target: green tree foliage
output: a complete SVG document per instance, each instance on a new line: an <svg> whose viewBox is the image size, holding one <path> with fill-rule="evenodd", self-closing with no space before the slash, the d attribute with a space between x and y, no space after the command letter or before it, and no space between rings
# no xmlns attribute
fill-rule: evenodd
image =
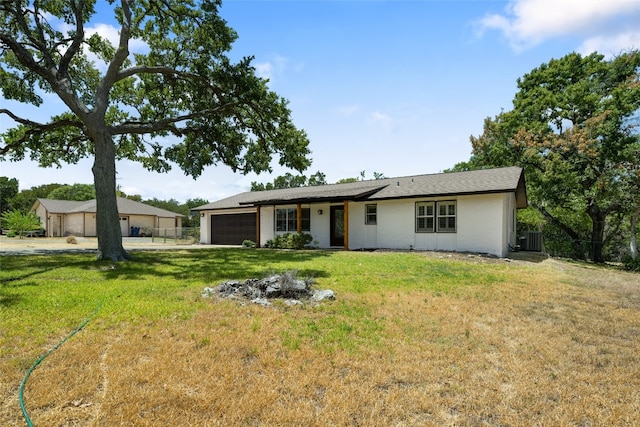
<svg viewBox="0 0 640 427"><path fill-rule="evenodd" d="M41 229L41 225L39 219L33 212L23 213L17 210L7 210L0 217L2 223L2 227L7 229L11 232L15 232L21 239L26 231L32 231Z"/></svg>
<svg viewBox="0 0 640 427"><path fill-rule="evenodd" d="M595 262L603 262L603 248L608 239L619 231L614 222L608 220L617 215L627 216L639 204L638 173L640 158L640 139L637 128L640 105L640 51L630 51L608 61L601 55L595 53L584 57L575 52L544 64L518 79L518 91L513 102L513 110L501 113L493 119L485 119L483 135L471 138L473 155L469 162L458 165L457 169L470 169L518 164L525 168L530 204L541 213L552 227L571 239L575 256L582 257L584 253Z"/></svg>
<svg viewBox="0 0 640 427"><path fill-rule="evenodd" d="M183 220L183 225L186 227L200 227L200 217L197 212L192 214L191 209L200 206L208 204L209 202L208 200L200 198L193 199L189 199L183 204L188 208L188 212Z"/></svg>
<svg viewBox="0 0 640 427"><path fill-rule="evenodd" d="M18 193L19 189L19 183L17 179L0 176L0 213L4 212L12 207L11 203L11 199L15 197Z"/></svg>
<svg viewBox="0 0 640 427"><path fill-rule="evenodd" d="M360 172L360 176L358 177L342 178L335 183L339 184L357 182L366 180L366 171L364 170ZM386 178L384 174L379 172L373 172L374 180L378 180Z"/></svg>
<svg viewBox="0 0 640 427"><path fill-rule="evenodd" d="M54 184L47 184L36 186L26 190L19 191L10 201L12 209L15 209L23 213L27 213L31 209L38 198L46 198L56 189L62 186L62 184L52 183Z"/></svg>
<svg viewBox="0 0 640 427"><path fill-rule="evenodd" d="M303 187L306 186L311 186L326 185L326 175L319 171L307 178L305 175L294 175L290 173L276 177L272 183L263 184L255 181L251 183L251 191L260 191L278 189Z"/></svg>
<svg viewBox="0 0 640 427"><path fill-rule="evenodd" d="M48 199L63 200L68 200L83 201L95 199L95 190L93 185L89 184L79 184L78 183L71 185L64 185L53 190L47 197Z"/></svg>
<svg viewBox="0 0 640 427"><path fill-rule="evenodd" d="M174 199L164 200L154 198L152 199L144 200L143 203L173 212L181 214L185 216L181 224L185 227L199 227L200 223L200 217L196 215L194 216L191 215L191 209L195 207L204 205L209 203L207 200L199 198L187 200L184 204Z"/></svg>
<svg viewBox="0 0 640 427"><path fill-rule="evenodd" d="M19 161L27 156L45 166L75 163L81 158L92 157L97 206L98 259L127 260L130 255L123 249L116 203L116 158L140 162L148 170L163 172L177 164L187 175L198 177L206 167L224 164L242 173L270 171L273 155L278 156L280 165L303 172L310 164L307 135L293 125L287 101L268 89L266 80L257 77L249 57L233 63L226 55L238 35L218 15L220 0L183 1L179 0L115 1L76 0L72 1L0 1L0 88L5 98L41 107L50 94L58 97L67 108L43 124L0 107L0 114L12 119L17 125L0 136L0 156ZM114 44L99 34L86 31L87 24L96 22L110 14L118 24L119 40ZM129 51L132 41L145 46L137 54Z"/></svg>

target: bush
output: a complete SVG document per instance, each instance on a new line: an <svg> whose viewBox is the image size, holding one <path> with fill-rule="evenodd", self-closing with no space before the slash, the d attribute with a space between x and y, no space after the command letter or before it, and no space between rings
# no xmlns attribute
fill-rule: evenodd
<svg viewBox="0 0 640 427"><path fill-rule="evenodd" d="M39 230L41 226L39 218L32 212L24 214L17 210L5 211L1 216L1 221L8 228L16 234L22 237L26 231Z"/></svg>
<svg viewBox="0 0 640 427"><path fill-rule="evenodd" d="M625 270L634 271L640 271L640 256L635 259L632 258L631 255L626 255L623 259L623 265Z"/></svg>
<svg viewBox="0 0 640 427"><path fill-rule="evenodd" d="M313 241L312 235L305 233L298 233L294 234L290 233L286 233L281 235L277 235L274 239L268 240L265 244L265 248L280 249L303 249Z"/></svg>
<svg viewBox="0 0 640 427"><path fill-rule="evenodd" d="M254 241L247 239L243 241L242 244L243 247L251 248L255 248L256 247L256 243Z"/></svg>

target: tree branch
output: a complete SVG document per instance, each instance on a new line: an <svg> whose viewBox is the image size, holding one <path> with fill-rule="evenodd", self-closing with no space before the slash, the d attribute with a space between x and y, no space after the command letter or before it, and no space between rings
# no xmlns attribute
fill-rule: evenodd
<svg viewBox="0 0 640 427"><path fill-rule="evenodd" d="M193 79L194 78L203 79L203 77L193 73L182 72L167 66L153 66L142 65L138 66L134 66L121 71L117 73L114 79L114 82L120 81L126 78L141 74L160 74L179 77L189 78Z"/></svg>
<svg viewBox="0 0 640 427"><path fill-rule="evenodd" d="M229 103L210 109L200 110L192 113L150 122L140 122L128 121L111 128L112 135L133 134L144 134L162 131L169 131L178 136L182 136L185 132L186 128L180 128L175 125L178 123L218 113L227 109L232 110L233 107L237 106L237 102Z"/></svg>
<svg viewBox="0 0 640 427"><path fill-rule="evenodd" d="M6 109L0 109L0 114L5 114L18 123L28 128L21 137L15 140L11 143L5 146L0 146L0 155L3 155L14 149L18 148L32 137L41 134L45 132L67 127L83 128L83 124L81 121L72 119L62 119L46 124L33 121L18 116Z"/></svg>
<svg viewBox="0 0 640 427"><path fill-rule="evenodd" d="M43 56L46 68L51 70L55 70L55 63L47 47L43 28L39 16L40 15L38 6L38 2L34 2L33 18L37 31L37 38L33 36L33 34L28 25L25 19L26 13L15 13L15 17L22 28L24 33L34 46Z"/></svg>
<svg viewBox="0 0 640 427"><path fill-rule="evenodd" d="M109 103L108 95L114 83L117 81L118 71L128 56L129 55L128 44L130 38L131 22L131 11L129 5L129 0L121 0L123 19L123 23L120 32L119 44L113 58L109 64L105 75L97 87L95 111L99 116L104 116Z"/></svg>
<svg viewBox="0 0 640 427"><path fill-rule="evenodd" d="M80 1L76 2L71 2L74 10L76 25L76 32L72 40L72 42L61 59L58 69L59 74L65 78L68 76L68 67L72 59L76 55L80 48L84 39L84 25L82 15L82 11L84 3L85 2Z"/></svg>
<svg viewBox="0 0 640 427"><path fill-rule="evenodd" d="M531 203L532 207L533 207L543 214L543 216L550 220L551 222L562 230L575 241L578 241L580 238L579 234L572 229L557 218L551 214L542 206L537 206Z"/></svg>

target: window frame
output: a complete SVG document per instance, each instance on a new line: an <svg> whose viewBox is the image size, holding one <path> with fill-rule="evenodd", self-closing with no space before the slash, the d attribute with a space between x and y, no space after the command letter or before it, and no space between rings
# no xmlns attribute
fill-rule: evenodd
<svg viewBox="0 0 640 427"><path fill-rule="evenodd" d="M436 204L434 201L423 201L415 203L415 233L431 233L435 232ZM421 206L425 206L425 212L423 215L419 215L419 210ZM424 220L425 224L421 227L419 224L420 220ZM428 213L429 207L431 207L432 213L430 214Z"/></svg>
<svg viewBox="0 0 640 427"><path fill-rule="evenodd" d="M436 203L438 207L436 216L437 218L437 232L446 233L455 233L457 230L457 205L456 201L452 200L448 200L446 201L440 201ZM445 226L441 226L443 218L447 224ZM440 208L445 208L445 213L443 214L441 213L442 209ZM451 227L451 220L453 225Z"/></svg>
<svg viewBox="0 0 640 427"><path fill-rule="evenodd" d="M415 203L415 233L457 233L457 219L458 213L456 200L443 200L441 201L420 201ZM423 215L419 215L421 206L425 208ZM424 225L419 225L422 220Z"/></svg>
<svg viewBox="0 0 640 427"><path fill-rule="evenodd" d="M277 232L282 232L297 233L297 207L284 207L282 208L275 208L274 221L274 230ZM311 226L311 221L310 208L306 208L302 207L301 224L301 232L310 232Z"/></svg>
<svg viewBox="0 0 640 427"><path fill-rule="evenodd" d="M377 204L366 204L365 207L365 224L368 225L377 225ZM373 212L370 211L371 207L373 210Z"/></svg>

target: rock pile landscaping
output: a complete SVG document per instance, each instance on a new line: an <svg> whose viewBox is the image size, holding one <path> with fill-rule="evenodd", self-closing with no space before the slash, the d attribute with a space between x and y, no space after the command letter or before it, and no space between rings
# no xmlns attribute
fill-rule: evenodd
<svg viewBox="0 0 640 427"><path fill-rule="evenodd" d="M313 279L304 280L296 278L296 272L287 272L279 274L273 274L262 279L255 278L242 281L232 280L223 282L217 286L204 288L202 296L207 297L217 296L217 297L248 300L254 303L266 306L271 305L270 299L282 299L286 305L302 305L304 301L317 302L336 299L333 291L312 289Z"/></svg>

